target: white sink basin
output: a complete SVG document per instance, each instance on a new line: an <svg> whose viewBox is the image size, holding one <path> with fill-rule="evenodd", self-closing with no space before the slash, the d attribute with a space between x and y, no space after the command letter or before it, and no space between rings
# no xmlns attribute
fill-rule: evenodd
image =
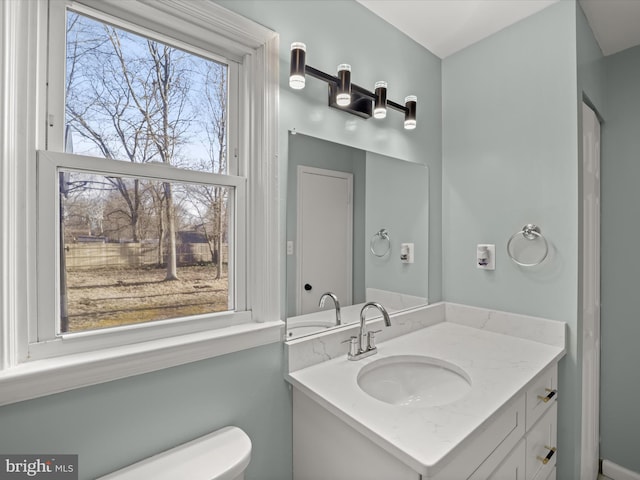
<svg viewBox="0 0 640 480"><path fill-rule="evenodd" d="M471 390L471 380L467 373L456 365L439 359L424 356L406 355L399 355L379 359L363 367L358 374L357 381L359 387L366 393L380 401L393 405L417 407L429 407L449 404L461 398Z"/></svg>

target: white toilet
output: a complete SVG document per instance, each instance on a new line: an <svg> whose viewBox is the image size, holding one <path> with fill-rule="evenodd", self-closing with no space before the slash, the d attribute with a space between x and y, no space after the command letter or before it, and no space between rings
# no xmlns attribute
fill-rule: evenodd
<svg viewBox="0 0 640 480"><path fill-rule="evenodd" d="M246 433L237 427L226 427L141 461L102 477L97 480L175 480L179 479L198 480L244 480L244 473L250 461L252 444Z"/></svg>

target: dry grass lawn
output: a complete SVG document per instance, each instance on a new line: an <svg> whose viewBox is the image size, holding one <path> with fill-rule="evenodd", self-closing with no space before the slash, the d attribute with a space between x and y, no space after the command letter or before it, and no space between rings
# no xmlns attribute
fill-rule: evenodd
<svg viewBox="0 0 640 480"><path fill-rule="evenodd" d="M164 281L166 271L161 268L109 268L71 271L67 273L69 332L76 332L100 328L145 322L228 310L228 288L226 272L221 279L215 280L215 267L207 266L178 267L179 281Z"/></svg>

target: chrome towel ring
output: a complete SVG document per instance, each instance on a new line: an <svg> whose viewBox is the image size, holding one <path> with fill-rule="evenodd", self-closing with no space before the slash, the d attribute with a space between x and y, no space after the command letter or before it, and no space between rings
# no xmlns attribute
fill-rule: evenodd
<svg viewBox="0 0 640 480"><path fill-rule="evenodd" d="M383 228L374 234L370 242L370 250L373 255L377 257L383 257L389 253L391 246L390 237L387 230ZM377 252L376 247L380 247ZM377 245L379 244L383 246Z"/></svg>
<svg viewBox="0 0 640 480"><path fill-rule="evenodd" d="M537 266L545 260L549 252L549 246L547 241L541 233L541 228L533 224L528 224L523 226L521 231L517 232L511 236L507 243L507 252L511 260L521 266L528 267ZM541 239L544 244L544 251L541 257L537 261L530 263L521 262L517 259L512 251L512 244L514 240L520 236L520 235L527 240L533 241L534 240Z"/></svg>

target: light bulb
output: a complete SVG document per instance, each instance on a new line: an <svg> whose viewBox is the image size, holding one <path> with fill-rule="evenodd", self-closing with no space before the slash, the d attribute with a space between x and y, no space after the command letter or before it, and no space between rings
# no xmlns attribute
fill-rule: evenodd
<svg viewBox="0 0 640 480"><path fill-rule="evenodd" d="M373 114L374 118L378 119L382 119L386 117L387 111L387 82L383 81L379 81L375 83L375 101Z"/></svg>
<svg viewBox="0 0 640 480"><path fill-rule="evenodd" d="M336 103L340 106L348 106L351 102L351 66L348 64L340 64L337 69L338 71L338 79L339 79L336 98Z"/></svg>
<svg viewBox="0 0 640 480"><path fill-rule="evenodd" d="M417 124L416 119L416 115L417 97L413 95L405 97L405 105L406 109L405 115L404 128L408 130L412 130L416 128Z"/></svg>

